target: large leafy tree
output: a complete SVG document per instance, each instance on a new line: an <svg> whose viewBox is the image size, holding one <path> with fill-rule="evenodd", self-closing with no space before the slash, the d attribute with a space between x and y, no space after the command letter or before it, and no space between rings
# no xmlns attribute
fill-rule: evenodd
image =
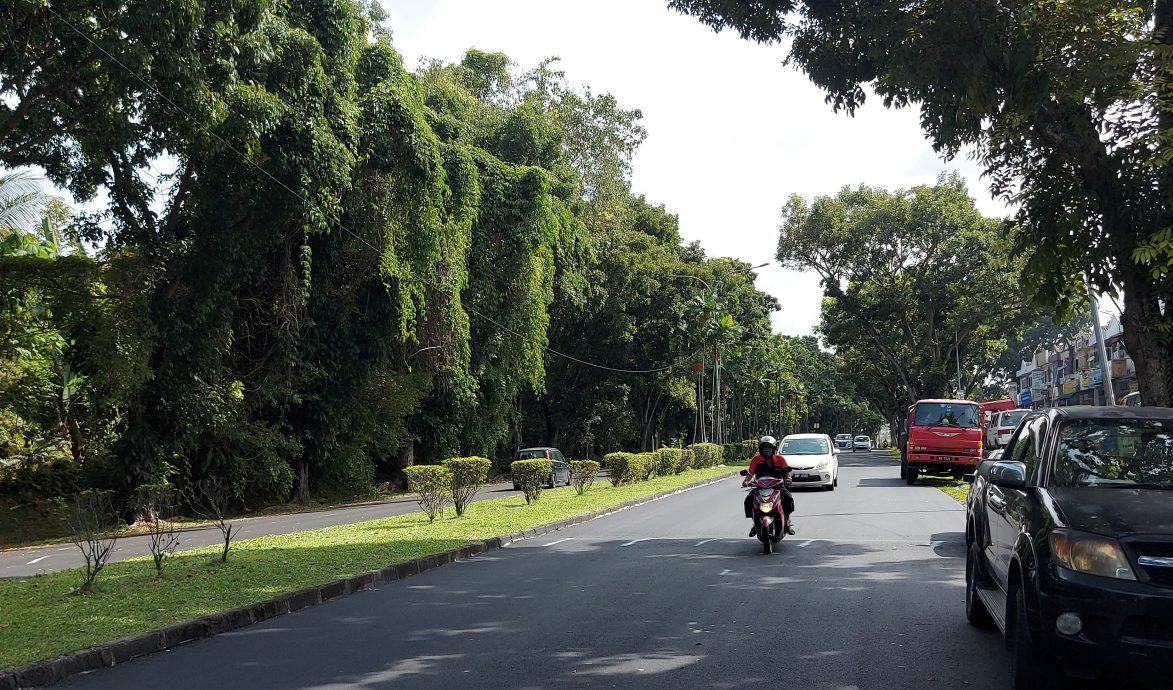
<svg viewBox="0 0 1173 690"><path fill-rule="evenodd" d="M1017 339L1033 314L1009 276L998 222L980 216L959 177L952 176L931 187L924 186L893 193L865 187L843 189L836 197L821 197L810 203L793 196L785 207L777 257L787 266L818 272L826 292L820 329L833 348L870 352L891 373L892 397L906 406L918 399L954 393L964 397L989 377L1010 340ZM956 371L963 375L959 389Z"/></svg>
<svg viewBox="0 0 1173 690"><path fill-rule="evenodd" d="M1073 2L961 3L944 0L819 3L793 0L670 0L669 6L696 16L714 29L733 28L746 38L762 42L789 41L791 61L827 92L827 101L837 110L855 111L871 90L890 107L918 106L924 130L936 148L950 156L971 146L986 165L994 191L1019 207L1014 253L1024 288L1040 304L1056 308L1063 321L1083 305L1088 282L1099 291L1122 291L1125 339L1136 364L1142 395L1150 405L1173 405L1173 192L1173 0L1136 3L1111 0L1080 0Z"/></svg>

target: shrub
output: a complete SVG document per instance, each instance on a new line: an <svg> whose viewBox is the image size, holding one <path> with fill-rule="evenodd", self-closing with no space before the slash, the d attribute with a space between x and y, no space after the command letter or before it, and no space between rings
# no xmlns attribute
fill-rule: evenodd
<svg viewBox="0 0 1173 690"><path fill-rule="evenodd" d="M513 481L524 493L528 505L537 501L540 497L542 489L553 470L551 461L543 459L513 461L511 465L511 472Z"/></svg>
<svg viewBox="0 0 1173 690"><path fill-rule="evenodd" d="M697 468L696 461L696 454L691 448L685 448L681 450L681 460L678 472L682 472L688 469Z"/></svg>
<svg viewBox="0 0 1173 690"><path fill-rule="evenodd" d="M735 443L726 443L720 445L723 458L729 458L732 460L736 459L739 453L739 444Z"/></svg>
<svg viewBox="0 0 1173 690"><path fill-rule="evenodd" d="M451 472L451 484L452 500L457 516L462 516L467 505L484 484L493 463L484 457L472 457L447 459L443 464Z"/></svg>
<svg viewBox="0 0 1173 690"><path fill-rule="evenodd" d="M165 562L177 549L180 544L174 519L175 515L174 507L175 503L173 488L168 483L141 485L138 490L138 496L140 512L148 522L148 545L156 571L156 577L162 577Z"/></svg>
<svg viewBox="0 0 1173 690"><path fill-rule="evenodd" d="M636 455L639 460L639 467L640 471L637 475L638 481L646 481L652 478L656 471L658 459L655 452L642 452Z"/></svg>
<svg viewBox="0 0 1173 690"><path fill-rule="evenodd" d="M110 558L117 541L115 513L110 492L94 491L85 491L74 495L69 521L73 543L82 551L84 562L84 579L78 591L81 595L90 593L95 580Z"/></svg>
<svg viewBox="0 0 1173 690"><path fill-rule="evenodd" d="M600 463L589 460L576 460L570 462L570 469L571 477L576 493L581 496L591 488L600 469Z"/></svg>
<svg viewBox="0 0 1173 690"><path fill-rule="evenodd" d="M226 517L231 499L231 487L227 482L218 477L210 477L199 482L194 489L189 499L190 503L197 514L204 519L214 523L221 533L223 540L223 545L221 553L221 562L226 562L233 536L239 531L237 526L229 522Z"/></svg>
<svg viewBox="0 0 1173 690"><path fill-rule="evenodd" d="M704 468L717 466L722 461L723 453L721 446L709 443L698 443L689 447L694 451L696 458L696 468Z"/></svg>
<svg viewBox="0 0 1173 690"><path fill-rule="evenodd" d="M604 458L604 462L609 472L610 483L614 486L619 486L636 480L633 471L632 462L636 456L632 453L620 452L607 454Z"/></svg>
<svg viewBox="0 0 1173 690"><path fill-rule="evenodd" d="M678 473L682 470L681 465L683 458L683 453L682 449L676 448L660 448L656 453L656 473L660 476L667 476Z"/></svg>
<svg viewBox="0 0 1173 690"><path fill-rule="evenodd" d="M433 522L437 515L443 515L444 506L450 496L452 489L452 472L446 467L438 465L418 465L405 468L404 472L407 477L410 490L419 494L418 502L421 508L429 518L429 522Z"/></svg>

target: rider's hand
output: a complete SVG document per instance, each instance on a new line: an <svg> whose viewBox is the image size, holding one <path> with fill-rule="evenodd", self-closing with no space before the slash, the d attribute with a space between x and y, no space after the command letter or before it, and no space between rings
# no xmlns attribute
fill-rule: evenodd
<svg viewBox="0 0 1173 690"><path fill-rule="evenodd" d="M748 487L750 482L749 478L745 478L742 483L742 487Z"/></svg>

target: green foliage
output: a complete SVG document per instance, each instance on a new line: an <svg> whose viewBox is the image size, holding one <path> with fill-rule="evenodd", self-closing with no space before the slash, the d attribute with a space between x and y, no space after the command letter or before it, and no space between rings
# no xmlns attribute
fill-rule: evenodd
<svg viewBox="0 0 1173 690"><path fill-rule="evenodd" d="M656 473L658 459L656 452L642 452L635 455L629 462L634 480L637 481L646 481L652 478Z"/></svg>
<svg viewBox="0 0 1173 690"><path fill-rule="evenodd" d="M528 505L539 501L544 485L552 473L552 464L549 460L535 459L533 460L522 460L511 462L511 472L514 482L523 492Z"/></svg>
<svg viewBox="0 0 1173 690"><path fill-rule="evenodd" d="M604 458L604 463L608 470L610 483L616 487L638 481L641 477L637 470L639 462L636 458L636 454L623 452L608 453Z"/></svg>
<svg viewBox="0 0 1173 690"><path fill-rule="evenodd" d="M723 448L717 444L705 443L694 444L689 447L693 452L696 459L696 468L702 468L715 467L721 463L723 459Z"/></svg>
<svg viewBox="0 0 1173 690"><path fill-rule="evenodd" d="M595 480L600 470L600 463L592 460L575 460L570 462L570 468L571 480L577 494L581 496L592 487Z"/></svg>
<svg viewBox="0 0 1173 690"><path fill-rule="evenodd" d="M696 453L692 448L681 449L681 459L678 472L683 472L690 469L699 469Z"/></svg>
<svg viewBox="0 0 1173 690"><path fill-rule="evenodd" d="M492 463L489 459L478 457L445 459L444 465L450 472L452 477L451 481L452 501L457 516L463 516L467 505L475 496L487 479Z"/></svg>
<svg viewBox="0 0 1173 690"><path fill-rule="evenodd" d="M662 448L655 451L656 459L656 466L655 473L659 476L667 476L678 473L683 470L683 451L679 448Z"/></svg>
<svg viewBox="0 0 1173 690"><path fill-rule="evenodd" d="M410 489L418 495L418 502L430 522L434 521L437 516L443 514L445 504L452 495L453 479L452 471L448 467L435 465L417 465L404 469Z"/></svg>

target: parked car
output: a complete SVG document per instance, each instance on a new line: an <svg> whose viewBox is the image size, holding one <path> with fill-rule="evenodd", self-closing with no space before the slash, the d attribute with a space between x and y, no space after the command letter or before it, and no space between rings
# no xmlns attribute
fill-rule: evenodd
<svg viewBox="0 0 1173 690"><path fill-rule="evenodd" d="M1173 408L1122 407L1068 407L1028 413L1013 435L1000 461L980 463L967 502L966 614L972 625L997 624L1007 641L1014 690L1066 687L1065 674L1091 678L1107 672L1142 672L1166 679L1173 666L1173 441Z"/></svg>
<svg viewBox="0 0 1173 690"><path fill-rule="evenodd" d="M869 451L872 449L872 442L869 436L863 435L855 436L852 445L852 451L855 452L860 450Z"/></svg>
<svg viewBox="0 0 1173 690"><path fill-rule="evenodd" d="M852 441L852 435L845 433L836 436L834 440L836 446L842 449L847 449L851 447Z"/></svg>
<svg viewBox="0 0 1173 690"><path fill-rule="evenodd" d="M1122 403L1123 406L1132 407L1142 406L1142 400L1139 392L1133 392L1124 396Z"/></svg>
<svg viewBox="0 0 1173 690"><path fill-rule="evenodd" d="M989 451L985 459L988 461L992 461L1001 460L1004 453L1004 449L999 448Z"/></svg>
<svg viewBox="0 0 1173 690"><path fill-rule="evenodd" d="M996 416L993 427L994 433L994 447L1004 447L1008 442L1019 424L1029 411L1025 409L1017 409L999 412Z"/></svg>
<svg viewBox="0 0 1173 690"><path fill-rule="evenodd" d="M795 485L820 487L832 492L837 485L839 447L825 434L794 434L784 437L780 443L778 451L786 460L788 465L792 468L791 477Z"/></svg>
<svg viewBox="0 0 1173 690"><path fill-rule="evenodd" d="M519 450L516 460L543 459L551 460L552 472L547 487L552 488L561 485L571 485L569 462L558 449L550 447L536 447ZM520 490L520 486L514 481L514 490Z"/></svg>

